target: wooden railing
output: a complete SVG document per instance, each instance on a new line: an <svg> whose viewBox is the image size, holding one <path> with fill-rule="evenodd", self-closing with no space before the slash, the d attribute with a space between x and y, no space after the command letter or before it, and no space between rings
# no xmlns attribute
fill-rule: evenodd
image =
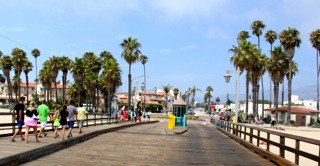
<svg viewBox="0 0 320 166"><path fill-rule="evenodd" d="M234 123L213 118L210 122L217 126L217 129L223 132L229 136L255 152L266 158L273 161L278 164L283 165L292 165L293 163L299 165L306 165L306 160L309 160L312 164L320 166L320 140L313 139L299 136L276 131L270 130L260 127L252 126L247 124L243 124L239 123L235 124ZM281 158L286 159L281 161ZM285 160L289 161L291 162L286 162ZM292 164L289 163L292 162Z"/></svg>
<svg viewBox="0 0 320 166"><path fill-rule="evenodd" d="M84 127L94 126L99 125L115 123L118 123L118 119L115 117L110 117L110 115L109 114L97 113L95 114L89 114L87 119L85 119ZM12 114L13 113L2 113L4 112L0 113L0 117L11 118L11 122L9 123L2 123L4 122L0 121L0 137L12 136L17 128L17 124L15 120L13 119ZM53 121L48 121L46 129L46 131L52 131L54 130ZM38 122L38 128L40 128L40 122ZM75 127L77 127L78 123L75 123Z"/></svg>

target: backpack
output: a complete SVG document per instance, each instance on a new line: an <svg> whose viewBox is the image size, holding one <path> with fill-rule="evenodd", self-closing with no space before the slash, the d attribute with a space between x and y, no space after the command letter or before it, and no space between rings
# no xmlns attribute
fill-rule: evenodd
<svg viewBox="0 0 320 166"><path fill-rule="evenodd" d="M124 111L122 109L120 113L122 114L120 115L124 115Z"/></svg>

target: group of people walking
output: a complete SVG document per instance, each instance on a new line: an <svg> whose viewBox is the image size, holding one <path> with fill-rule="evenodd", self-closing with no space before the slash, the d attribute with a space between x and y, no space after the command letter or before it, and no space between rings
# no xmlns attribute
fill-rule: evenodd
<svg viewBox="0 0 320 166"><path fill-rule="evenodd" d="M48 116L52 120L55 129L53 138L59 138L58 129L61 125L62 130L61 131L61 135L63 141L64 139L67 126L69 127L68 131L67 138L72 138L72 130L76 121L78 121L79 134L83 133L82 128L84 121L88 116L88 112L84 109L82 103L77 109L74 105L75 103L72 99L67 107L65 104L61 110L56 110L52 116L50 116L50 110L46 103L44 99L41 105L37 107L34 102L30 102L25 114L25 106L24 104L26 100L25 97L21 97L19 103L15 105L13 112L13 116L17 122L18 128L10 139L13 142L15 142L15 137L19 134L22 141L25 141L25 143L28 143L28 135L31 127L32 128L35 136L36 142L40 142L40 138L42 138L42 133L45 138L48 134L44 131L47 125ZM25 133L23 138L22 129L25 124ZM38 121L40 121L40 129L38 134Z"/></svg>
<svg viewBox="0 0 320 166"><path fill-rule="evenodd" d="M147 121L150 121L151 111L146 112L145 109L143 112L139 106L136 111L133 111L133 109L126 110L126 108L124 105L122 108L118 110L117 114L118 118L120 121L120 123L125 123L123 122L129 121L133 123L138 122L142 122L142 120L147 118ZM143 117L143 119L141 118Z"/></svg>

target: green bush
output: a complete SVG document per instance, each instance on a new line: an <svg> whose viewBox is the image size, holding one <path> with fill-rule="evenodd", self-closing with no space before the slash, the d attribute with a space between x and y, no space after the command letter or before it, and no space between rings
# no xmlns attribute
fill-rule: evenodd
<svg viewBox="0 0 320 166"><path fill-rule="evenodd" d="M294 120L290 120L290 124L295 127L299 127L298 126Z"/></svg>
<svg viewBox="0 0 320 166"><path fill-rule="evenodd" d="M315 119L311 119L311 123L308 124L309 127L311 127L311 126L316 128L320 128L320 123L315 121L313 120Z"/></svg>

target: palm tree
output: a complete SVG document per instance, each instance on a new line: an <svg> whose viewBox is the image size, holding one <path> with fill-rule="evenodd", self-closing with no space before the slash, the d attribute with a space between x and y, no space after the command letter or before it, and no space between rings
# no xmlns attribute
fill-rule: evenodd
<svg viewBox="0 0 320 166"><path fill-rule="evenodd" d="M246 113L246 118L248 114L248 109L249 93L249 79L250 81L249 75L249 71L247 71L246 76L246 111L245 109ZM247 40L250 36L248 31L240 31L238 35L237 40Z"/></svg>
<svg viewBox="0 0 320 166"><path fill-rule="evenodd" d="M60 69L59 66L59 59L60 61L59 57L53 56L54 57L50 57L50 59L45 61L44 64L44 66L48 66L48 67L50 70L50 75L53 80L55 89L55 101L58 102L57 84L57 77ZM51 86L50 89L51 91Z"/></svg>
<svg viewBox="0 0 320 166"><path fill-rule="evenodd" d="M105 109L107 109L106 106L108 106L109 110L110 115L111 113L111 109L110 111L111 106L110 104L112 99L112 95L110 94L114 94L116 92L116 88L122 85L121 76L122 72L120 68L120 66L116 59L112 58L108 58L110 59L106 59L103 65L103 67L104 69L100 78L100 84L101 90L104 95L104 101ZM107 102L108 100L108 104Z"/></svg>
<svg viewBox="0 0 320 166"><path fill-rule="evenodd" d="M317 73L317 110L319 110L319 71L320 69L318 57L319 57L320 47L320 29L318 29L314 31L310 34L310 38L309 39L312 44L312 45L316 50L316 57Z"/></svg>
<svg viewBox="0 0 320 166"><path fill-rule="evenodd" d="M208 108L210 108L211 98L212 97L211 92L213 91L213 88L211 86L207 86L206 91L210 94L208 95L209 99L208 97L209 103L208 101L209 105ZM211 97L209 97L210 95Z"/></svg>
<svg viewBox="0 0 320 166"><path fill-rule="evenodd" d="M36 48L31 51L33 52L31 52L35 59L36 69L36 82L35 80L36 84L35 89L35 95L36 93L35 98L35 102L38 103L38 98L37 89L38 79L38 75L37 70L38 72L37 67L37 57L41 56L40 55L40 51Z"/></svg>
<svg viewBox="0 0 320 166"><path fill-rule="evenodd" d="M237 40L248 40L246 39L250 38L250 36L248 32L246 31L241 31L238 33Z"/></svg>
<svg viewBox="0 0 320 166"><path fill-rule="evenodd" d="M262 31L265 27L265 23L264 25L263 22L259 20L254 21L251 25L252 33L252 34L257 36L258 40L258 48L260 51L260 35L262 35ZM262 117L264 117L264 89L263 78L263 74L262 74L261 78L261 82L262 98ZM257 84L257 100L258 102L259 94L259 81Z"/></svg>
<svg viewBox="0 0 320 166"><path fill-rule="evenodd" d="M173 91L173 93L176 100L177 98L177 97L180 91L178 88L174 88Z"/></svg>
<svg viewBox="0 0 320 166"><path fill-rule="evenodd" d="M210 99L212 96L209 91L206 91L205 95L204 93L204 98L206 104L207 102L208 106L207 108L210 108ZM209 101L208 102L208 100L209 100ZM210 111L210 113L211 113L211 112Z"/></svg>
<svg viewBox="0 0 320 166"><path fill-rule="evenodd" d="M50 95L51 91L51 87L52 83L51 85L53 79L51 73L51 68L48 67L50 66L44 65L42 69L39 72L39 79L44 88L44 96L43 94L45 100L49 101L49 98L51 94ZM46 61L44 64L49 62Z"/></svg>
<svg viewBox="0 0 320 166"><path fill-rule="evenodd" d="M270 52L272 55L272 49L273 51L272 46L273 44L277 38L277 33L275 31L271 30L270 30L266 32L264 38L265 36L266 41L270 43L271 49L270 47ZM270 79L270 102L269 106L271 109L272 101L272 79Z"/></svg>
<svg viewBox="0 0 320 166"><path fill-rule="evenodd" d="M66 83L68 71L71 70L71 69L73 65L73 61L67 57L65 56L61 56L63 57L59 57L59 69L62 71L63 75L63 81L62 79L63 87L63 92L62 101L63 101L62 105L66 104L65 101L65 95Z"/></svg>
<svg viewBox="0 0 320 166"><path fill-rule="evenodd" d="M129 37L126 39L124 39L120 46L123 50L121 56L121 57L125 59L125 60L129 65L128 83L128 108L130 108L131 104L131 86L132 82L131 77L131 65L138 61L141 53L139 49L141 48L141 45L136 38Z"/></svg>
<svg viewBox="0 0 320 166"><path fill-rule="evenodd" d="M289 26L288 30L283 30L279 35L280 42L284 49L287 56L289 60L289 71L288 90L288 114L286 119L288 123L290 122L291 112L291 101L292 83L292 60L294 56L295 52L295 47L300 47L301 39L299 38L300 32L294 28L290 28Z"/></svg>
<svg viewBox="0 0 320 166"><path fill-rule="evenodd" d="M192 108L194 108L194 104L195 100L196 91L200 91L201 93L201 89L197 88L196 88L195 84L191 89L191 92L190 90L192 97Z"/></svg>
<svg viewBox="0 0 320 166"><path fill-rule="evenodd" d="M14 67L17 72L17 76L18 92L17 96L20 98L20 77L22 69L23 66L26 59L27 59L26 54L26 52L22 51L24 50L18 48L14 48L12 51L12 63Z"/></svg>
<svg viewBox="0 0 320 166"><path fill-rule="evenodd" d="M26 59L25 64L23 66L23 70L25 74L26 80L27 94L27 101L29 101L29 85L28 74L31 70L32 71L33 66L31 62Z"/></svg>
<svg viewBox="0 0 320 166"><path fill-rule="evenodd" d="M165 92L166 96L166 103L165 107L167 110L168 106L168 102L167 104L168 100L168 94L170 91L172 87L173 86L170 86L169 84L165 86L163 84L162 86L162 90Z"/></svg>
<svg viewBox="0 0 320 166"><path fill-rule="evenodd" d="M288 65L288 61L286 57L286 55L282 50L281 46L277 46L271 53L271 58L268 59L267 68L270 78L273 82L274 86L274 97L275 113L277 118L275 119L278 119L278 105L279 87L279 83L282 83L284 79L285 73L286 70L287 72Z"/></svg>
<svg viewBox="0 0 320 166"><path fill-rule="evenodd" d="M12 60L10 56L6 55L5 54L2 58L1 56L0 65L3 71L3 73L7 80L8 84L9 99L9 103L11 106L12 98L12 89L11 82L10 73L12 69Z"/></svg>
<svg viewBox="0 0 320 166"><path fill-rule="evenodd" d="M145 65L148 61L148 57L145 55L141 55L140 58L140 60L144 67L144 94L146 93L146 87L147 89L146 84L146 74ZM146 99L144 95L144 110L145 110L145 104L146 100L145 99Z"/></svg>
<svg viewBox="0 0 320 166"><path fill-rule="evenodd" d="M250 72L251 66L247 64L250 64L250 58L253 57L254 49L255 51L255 46L251 43L245 40L238 40L238 46L232 46L232 48L228 50L234 54L230 59L230 61L234 64L235 68L239 68L240 72L241 75L245 69L246 73L246 120L248 117L248 109L249 89L249 81L251 80L250 75L251 75ZM253 105L253 109L255 110L255 105Z"/></svg>
<svg viewBox="0 0 320 166"><path fill-rule="evenodd" d="M83 96L83 86L84 80L83 80L85 76L85 62L83 58L81 58L75 57L74 65L72 66L71 71L73 78L75 82L78 86L79 91L78 92L79 100L79 104L82 103L81 97Z"/></svg>

